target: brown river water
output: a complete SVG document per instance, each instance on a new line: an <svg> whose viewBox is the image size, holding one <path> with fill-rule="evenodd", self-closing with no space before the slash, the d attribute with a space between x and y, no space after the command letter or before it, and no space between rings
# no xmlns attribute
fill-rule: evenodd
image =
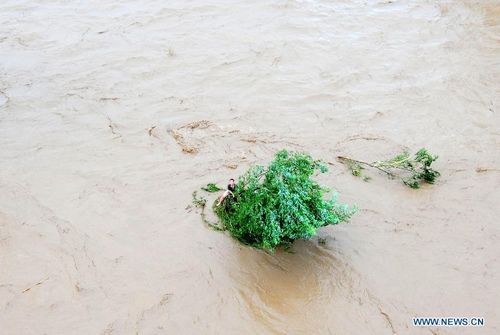
<svg viewBox="0 0 500 335"><path fill-rule="evenodd" d="M392 1L350 0L207 1L117 0L91 1L3 0L0 4L0 331L1 335L68 334L500 334L500 7L499 1ZM356 204L359 210L350 223L322 228L312 240L296 242L290 252L268 253L241 245L226 234L212 230L201 221L198 209L190 207L192 191L214 180L221 185L245 172L253 163L265 164L281 148L304 151L331 164L329 173L318 177L321 184L337 189L341 203ZM441 157L434 165L443 174L436 184L415 191L376 172L367 172L372 178L368 183L351 175L335 158L340 154L371 161L390 157L403 149L417 150L422 146ZM484 328L412 327L412 317L484 317Z"/></svg>

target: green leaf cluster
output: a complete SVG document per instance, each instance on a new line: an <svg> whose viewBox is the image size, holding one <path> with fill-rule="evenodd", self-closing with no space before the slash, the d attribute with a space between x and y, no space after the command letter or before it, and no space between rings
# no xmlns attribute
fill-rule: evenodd
<svg viewBox="0 0 500 335"><path fill-rule="evenodd" d="M356 210L337 203L336 193L328 200L323 196L330 191L322 187L311 178L317 172L327 172L327 167L319 161L313 159L307 154L282 150L277 153L274 159L266 168L262 166L253 166L249 171L239 178L233 197L227 197L223 205L213 207L225 227L236 238L242 242L256 247L271 250L280 245L290 245L295 239L306 239L312 237L318 228L332 224L337 224L350 218Z"/></svg>
<svg viewBox="0 0 500 335"><path fill-rule="evenodd" d="M409 160L407 165L409 169L412 173L409 177L403 179L403 183L415 189L419 188L422 181L432 184L434 183L436 179L440 176L439 172L431 168L431 164L436 160L437 160L438 156L432 156L424 147L416 153L413 161Z"/></svg>
<svg viewBox="0 0 500 335"><path fill-rule="evenodd" d="M208 183L206 187L202 187L201 189L207 192L212 193L217 192L221 190L215 183Z"/></svg>
<svg viewBox="0 0 500 335"><path fill-rule="evenodd" d="M438 156L431 155L425 148L420 148L412 158L408 150L390 159L378 161L372 163L341 156L337 157L346 162L353 175L361 177L366 181L370 178L363 176L362 171L365 166L375 168L385 173L392 178L399 177L404 184L412 188L416 189L420 188L422 182L433 184L440 175L440 173L431 167L432 163L437 160Z"/></svg>

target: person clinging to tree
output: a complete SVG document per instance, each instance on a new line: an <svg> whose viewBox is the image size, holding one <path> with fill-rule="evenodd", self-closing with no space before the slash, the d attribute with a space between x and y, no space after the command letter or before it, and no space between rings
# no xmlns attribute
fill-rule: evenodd
<svg viewBox="0 0 500 335"><path fill-rule="evenodd" d="M236 188L236 184L234 179L232 178L231 178L227 187L227 189L219 199L217 206L221 205L228 196L231 195L233 198L234 196L234 192Z"/></svg>

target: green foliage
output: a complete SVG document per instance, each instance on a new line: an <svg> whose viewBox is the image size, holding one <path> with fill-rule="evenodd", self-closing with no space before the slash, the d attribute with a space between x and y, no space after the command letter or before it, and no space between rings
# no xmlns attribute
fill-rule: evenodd
<svg viewBox="0 0 500 335"><path fill-rule="evenodd" d="M433 184L440 175L439 172L431 168L431 164L437 160L438 156L433 156L424 148L423 148L416 152L412 159L411 155L406 151L392 158L387 160L378 161L371 163L353 159L346 157L339 156L340 159L346 162L353 175L362 177L366 182L368 177L362 176L361 170L363 169L362 165L369 166L380 170L386 173L392 178L399 177L404 184L412 188L416 189L420 188L422 182ZM401 173L396 173L395 171L399 171Z"/></svg>
<svg viewBox="0 0 500 335"><path fill-rule="evenodd" d="M229 195L221 206L214 206L214 210L221 220L227 230L236 238L242 242L256 247L271 250L280 245L290 245L294 240L302 238L306 239L312 237L318 228L348 220L355 211L345 205L337 204L335 193L329 201L323 198L329 190L322 187L311 178L316 171L327 172L327 167L319 161L314 160L307 154L290 152L283 150L277 153L274 159L267 168L260 166L253 166L247 173L240 177L233 197Z"/></svg>
<svg viewBox="0 0 500 335"><path fill-rule="evenodd" d="M420 182L424 181L428 183L433 184L440 175L438 171L432 169L431 165L436 159L437 161L438 156L433 156L428 153L426 149L422 148L415 155L415 160L411 164L411 168L412 174L408 177L403 179L404 183L412 188L420 188Z"/></svg>
<svg viewBox="0 0 500 335"><path fill-rule="evenodd" d="M215 183L208 183L206 187L202 187L201 189L207 192L208 192L212 193L217 192L221 190Z"/></svg>

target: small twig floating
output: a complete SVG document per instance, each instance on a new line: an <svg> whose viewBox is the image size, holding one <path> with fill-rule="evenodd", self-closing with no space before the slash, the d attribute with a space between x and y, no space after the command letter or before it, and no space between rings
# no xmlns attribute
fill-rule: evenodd
<svg viewBox="0 0 500 335"><path fill-rule="evenodd" d="M39 285L40 285L49 279L51 277L48 277L43 280L23 290L22 293L24 293L31 290L33 288Z"/></svg>

